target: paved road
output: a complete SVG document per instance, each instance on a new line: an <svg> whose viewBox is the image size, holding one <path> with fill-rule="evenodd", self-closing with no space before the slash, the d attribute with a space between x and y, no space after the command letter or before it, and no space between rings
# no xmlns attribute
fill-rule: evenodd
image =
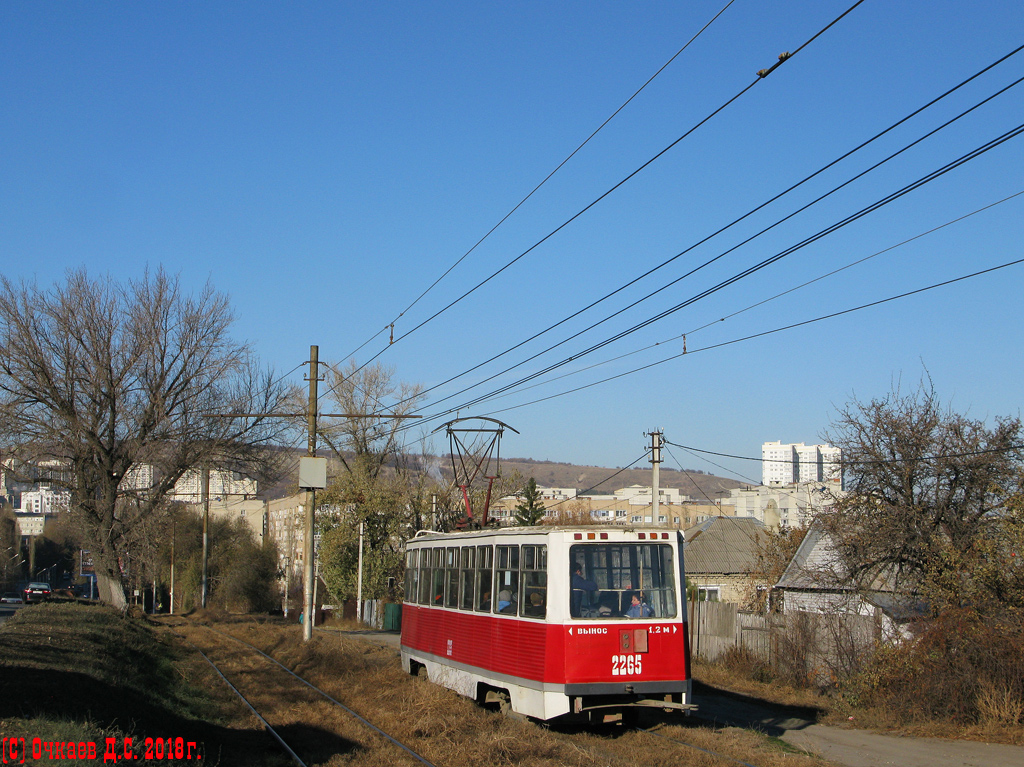
<svg viewBox="0 0 1024 767"><path fill-rule="evenodd" d="M800 730L789 731L782 736L785 741L797 747L817 753L829 760L851 767L880 767L884 765L897 765L901 767L1021 767L1024 763L1024 747L976 742L882 735L861 730L812 725Z"/></svg>
<svg viewBox="0 0 1024 767"><path fill-rule="evenodd" d="M738 726L756 729L778 737L798 748L816 753L833 762L850 767L882 767L888 765L903 767L1021 767L1024 763L1024 747L950 740L882 735L867 731L815 724L815 711L802 708L773 705L752 697L722 691L697 684L694 698L699 707L697 717L716 724Z"/></svg>
<svg viewBox="0 0 1024 767"><path fill-rule="evenodd" d="M17 610L22 608L25 605L9 604L2 604L0 607L0 626L1 628L7 619L14 615Z"/></svg>

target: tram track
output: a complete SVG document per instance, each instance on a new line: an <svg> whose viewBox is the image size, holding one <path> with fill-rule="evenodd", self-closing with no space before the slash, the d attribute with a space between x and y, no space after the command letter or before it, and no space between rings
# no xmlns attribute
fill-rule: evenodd
<svg viewBox="0 0 1024 767"><path fill-rule="evenodd" d="M412 764L436 767L432 762L267 653L245 640L207 625L184 622L164 625L200 654L295 763L303 767L310 763L321 763L330 749L324 747L333 737L338 750L350 754L359 751L387 749L395 753L378 760L388 764ZM257 656L262 660L256 664L246 663L240 655L216 646L218 641L244 646L249 657ZM216 638L212 649L209 642L204 642L205 651L191 638L174 629L183 628L195 633L203 630ZM287 691L287 684L302 686L306 701ZM325 714L323 707L326 702L334 712L343 712L346 721ZM227 674L220 666L229 661L236 668ZM353 721L365 732L361 738L350 725ZM319 743L312 747L303 741L315 740ZM304 759L299 754L304 751L313 752ZM320 727L310 727L309 720L318 722ZM220 664L210 657L211 649ZM320 709L311 715L311 709ZM283 686L280 680L288 680Z"/></svg>
<svg viewBox="0 0 1024 767"><path fill-rule="evenodd" d="M402 675L395 682L393 660L385 660L392 675L376 693L352 689L350 680L324 684L334 671L321 668L318 656L302 656L296 644L286 645L273 625L252 622L240 631L255 643L195 620L173 625L174 629L187 629L187 641L210 652L209 662L216 667L226 665L226 681L237 683L239 697L253 699L247 703L290 747L296 764L312 763L351 764L433 764L456 767L480 764L634 764L638 749L645 754L645 765L687 765L695 767L721 767L738 764L744 767L767 767L823 763L808 756L804 763L793 753L783 754L736 733L703 727L692 730L675 717L646 711L640 727L601 734L585 728L543 728L533 723L515 722L482 710L472 703L451 695L446 691ZM328 728L322 712L314 719L322 729L330 729L342 754L337 760L330 755L332 745L321 745L313 760L305 753L301 735L296 739L296 723L307 718L295 692L299 689L350 722L346 727ZM440 722L433 713L420 715L411 727L409 709L385 711L378 698L392 694L403 700L425 690L448 701L441 716L450 715L466 727ZM325 653L337 652L334 643L346 639L335 632L324 632ZM289 691L283 717L274 699L283 695L286 683ZM346 704L355 698L367 704L359 713ZM399 737L416 747L411 748L384 730L405 733ZM484 755L486 747L499 752L499 758ZM349 646L374 645L368 641L349 642ZM550 736L551 745L539 745ZM307 669L315 669L310 682ZM439 739L446 741L438 751ZM364 731L356 736L354 728Z"/></svg>

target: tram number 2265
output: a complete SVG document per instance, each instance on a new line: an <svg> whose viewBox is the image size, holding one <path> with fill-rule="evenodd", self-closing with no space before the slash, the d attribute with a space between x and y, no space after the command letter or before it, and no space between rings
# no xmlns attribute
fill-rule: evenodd
<svg viewBox="0 0 1024 767"><path fill-rule="evenodd" d="M638 654L621 654L612 656L612 676L640 675L642 670L642 656Z"/></svg>

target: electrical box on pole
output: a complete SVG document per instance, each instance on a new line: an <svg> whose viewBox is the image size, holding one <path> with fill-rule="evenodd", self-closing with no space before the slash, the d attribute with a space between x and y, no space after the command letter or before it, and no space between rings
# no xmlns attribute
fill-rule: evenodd
<svg viewBox="0 0 1024 767"><path fill-rule="evenodd" d="M299 488L303 490L326 489L327 459L319 457L301 457L299 463Z"/></svg>

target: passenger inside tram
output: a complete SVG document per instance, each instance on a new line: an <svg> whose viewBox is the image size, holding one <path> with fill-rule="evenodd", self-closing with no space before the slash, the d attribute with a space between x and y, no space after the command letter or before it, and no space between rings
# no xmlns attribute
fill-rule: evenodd
<svg viewBox="0 0 1024 767"><path fill-rule="evenodd" d="M515 613L516 609L515 599L512 593L506 589L499 592L497 606L499 613Z"/></svg>
<svg viewBox="0 0 1024 767"><path fill-rule="evenodd" d="M529 599L524 608L524 614L533 617L543 617L545 614L545 602L543 594L539 591L534 591L529 595Z"/></svg>

